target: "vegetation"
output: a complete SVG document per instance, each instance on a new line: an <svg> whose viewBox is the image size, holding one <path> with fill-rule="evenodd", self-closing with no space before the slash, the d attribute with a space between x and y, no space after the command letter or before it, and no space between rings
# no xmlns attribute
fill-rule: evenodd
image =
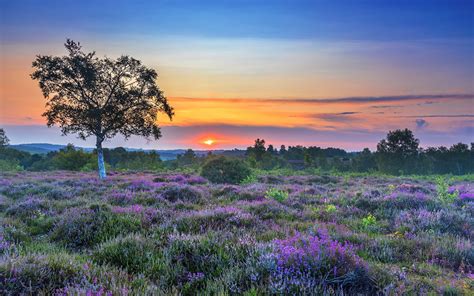
<svg viewBox="0 0 474 296"><path fill-rule="evenodd" d="M44 294L65 295L185 295L206 294L285 295L289 294L364 295L387 294L391 295L438 294L468 295L473 288L474 257L472 252L474 191L472 176L450 179L310 174L280 174L257 171L242 185L216 184L200 176L186 173L142 173L114 172L105 183L96 178L91 172L0 172L0 293L6 295ZM226 158L211 158L219 165Z"/></svg>
<svg viewBox="0 0 474 296"><path fill-rule="evenodd" d="M161 137L160 129L157 123L158 112L163 112L171 119L173 115L173 109L168 103L162 92L156 84L157 73L154 69L143 66L140 61L128 56L122 56L115 61L106 57L101 59L95 56L95 52L87 53L83 52L80 44L68 39L65 45L69 56L57 57L39 55L33 63L34 71L31 75L32 79L37 80L45 98L48 100L44 114L47 119L47 126L59 125L63 134L76 133L82 140L90 136L95 136L98 161L99 176L104 179L106 174L103 156L102 144L104 140L108 139L120 134L127 138L133 135L137 135L157 139Z"/></svg>
<svg viewBox="0 0 474 296"><path fill-rule="evenodd" d="M220 183L239 184L248 177L251 173L250 168L246 164L246 163L240 160L231 158L227 158L222 156L212 157L207 161L203 164L201 175L206 178L212 182L216 183Z"/></svg>
<svg viewBox="0 0 474 296"><path fill-rule="evenodd" d="M458 143L449 148L443 147L422 149L418 147L418 141L409 130L397 130L388 134L378 145L378 151L372 152L367 148L360 152L349 153L341 149L297 146L283 147L278 151L271 145L265 146L265 141L258 139L255 144L244 152L232 151L217 155L198 156L193 150L188 149L175 160L162 161L156 152L128 151L121 147L111 149L103 148L104 163L110 170L153 171L178 170L192 172L202 172L210 181L235 184L252 181L255 175L249 171L249 166L254 172L263 171L285 171L289 174L329 172L333 174L342 173L352 173L398 175L437 175L441 174L462 175L474 173L474 144L469 148L466 144ZM0 167L4 171L28 170L33 171L60 170L88 171L97 169L97 163L93 159L97 157L97 150L86 152L69 145L60 151L51 152L45 155L32 154L7 147L8 139L3 131L4 145L0 147ZM231 152L231 156L225 156Z"/></svg>

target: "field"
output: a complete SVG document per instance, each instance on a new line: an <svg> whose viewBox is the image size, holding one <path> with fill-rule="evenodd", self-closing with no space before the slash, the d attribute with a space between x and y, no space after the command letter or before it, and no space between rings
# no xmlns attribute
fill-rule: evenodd
<svg viewBox="0 0 474 296"><path fill-rule="evenodd" d="M227 294L263 295L272 294L301 294L374 295L428 294L469 295L474 289L474 249L471 241L474 234L474 188L472 178L438 179L370 176L292 175L259 175L242 185L223 185L211 184L201 176L175 173L113 173L103 182L92 173L57 172L40 173L1 173L0 178L0 294L112 295Z"/></svg>

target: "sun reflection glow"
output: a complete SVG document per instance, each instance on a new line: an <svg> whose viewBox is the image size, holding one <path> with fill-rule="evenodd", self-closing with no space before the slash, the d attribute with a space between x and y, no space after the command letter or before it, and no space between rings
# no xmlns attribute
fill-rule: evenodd
<svg viewBox="0 0 474 296"><path fill-rule="evenodd" d="M213 145L215 142L215 141L211 139L206 139L208 140L203 141L203 143L209 146Z"/></svg>

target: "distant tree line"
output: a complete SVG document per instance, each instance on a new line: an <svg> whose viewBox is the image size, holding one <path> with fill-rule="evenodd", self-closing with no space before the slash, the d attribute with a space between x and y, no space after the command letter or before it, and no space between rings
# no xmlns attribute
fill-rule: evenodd
<svg viewBox="0 0 474 296"><path fill-rule="evenodd" d="M377 151L371 152L367 147L360 152L349 153L344 150L336 148L329 148L294 146L286 148L283 144L278 151L271 144L266 147L264 139L257 139L254 145L247 148L246 156L252 166L262 169L271 169L279 167L306 168L318 168L324 171L361 172L380 172L394 175L411 174L453 174L458 175L474 173L474 143L471 143L470 148L467 144L459 143L455 144L448 148L443 146L437 147L429 147L424 149L419 146L419 140L414 137L412 131L405 129L388 132L386 139L380 141L377 146Z"/></svg>
<svg viewBox="0 0 474 296"><path fill-rule="evenodd" d="M409 129L390 131L385 138L378 143L377 150L373 152L366 148L359 152L350 152L337 148L324 148L313 146L281 146L278 150L272 144L267 145L264 139L256 139L254 145L249 147L244 151L238 150L226 151L223 156L240 157L251 167L264 170L281 169L317 169L321 171L356 172L379 172L393 175L414 174L451 174L458 175L474 173L474 143L469 145L461 143L455 144L450 147L429 147L423 150L419 145L419 141ZM71 144L60 150L43 155L24 152L8 147L8 140L2 128L0 131L0 170L18 170L22 169L35 171L54 170L92 171L97 169L97 151L88 152L76 148ZM162 161L158 153L141 151L128 151L124 148L119 147L112 149L103 148L104 159L106 166L114 170L140 170L185 169L198 170L206 163L216 157L210 153L206 156L198 156L192 149L188 149L174 160Z"/></svg>
<svg viewBox="0 0 474 296"><path fill-rule="evenodd" d="M91 171L98 170L97 155L97 150L95 149L91 152L87 152L81 149L76 148L72 144L68 144L65 148L45 154L33 154L8 147L8 140L2 128L0 130L0 171L19 170L43 171L52 170ZM149 152L141 151L128 151L121 147L111 149L103 148L104 159L107 166L112 169L119 170L156 170L163 169L163 163L157 153L153 151Z"/></svg>

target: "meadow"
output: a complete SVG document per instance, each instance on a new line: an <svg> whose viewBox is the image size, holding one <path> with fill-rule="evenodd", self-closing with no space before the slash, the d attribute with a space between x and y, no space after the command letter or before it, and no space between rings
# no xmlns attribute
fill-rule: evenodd
<svg viewBox="0 0 474 296"><path fill-rule="evenodd" d="M468 295L474 290L474 251L472 239L474 234L474 180L472 175L456 177L393 177L378 175L287 174L267 172L254 174L238 185L215 184L196 174L179 173L111 172L106 180L98 180L95 173L55 171L51 172L5 172L0 174L0 295L229 295L233 294L254 295L421 295L425 294Z"/></svg>

